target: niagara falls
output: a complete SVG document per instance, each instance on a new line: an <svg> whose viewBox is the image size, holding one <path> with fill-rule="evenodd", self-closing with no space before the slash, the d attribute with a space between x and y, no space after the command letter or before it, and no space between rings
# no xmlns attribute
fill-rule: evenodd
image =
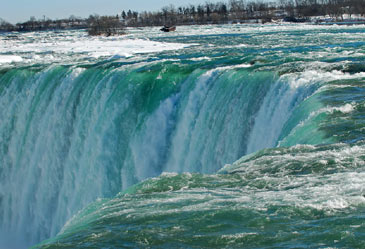
<svg viewBox="0 0 365 249"><path fill-rule="evenodd" d="M266 23L237 23L176 26L176 30L162 32L159 27L126 27L122 35L89 35L82 29L72 29L0 33L0 248L365 248L365 24L345 25L308 23L270 22Z"/></svg>

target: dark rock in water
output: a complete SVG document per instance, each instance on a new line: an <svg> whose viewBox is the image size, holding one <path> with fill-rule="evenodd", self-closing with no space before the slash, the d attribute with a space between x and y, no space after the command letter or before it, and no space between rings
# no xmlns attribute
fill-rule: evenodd
<svg viewBox="0 0 365 249"><path fill-rule="evenodd" d="M170 27L168 26L165 26L159 30L165 32L176 31L176 27L174 26Z"/></svg>
<svg viewBox="0 0 365 249"><path fill-rule="evenodd" d="M293 16L286 16L288 17L284 17L283 20L285 22L290 22L299 23L306 22L309 20L305 18L296 18Z"/></svg>

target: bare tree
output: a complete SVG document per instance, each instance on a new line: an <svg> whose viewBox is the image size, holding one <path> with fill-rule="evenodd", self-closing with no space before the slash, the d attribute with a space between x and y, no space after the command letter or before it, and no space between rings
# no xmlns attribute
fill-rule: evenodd
<svg viewBox="0 0 365 249"><path fill-rule="evenodd" d="M106 16L90 15L89 20L88 18L89 25L88 34L91 35L103 35L107 36L125 34L124 29L122 23L119 19L119 16L118 18L113 16Z"/></svg>
<svg viewBox="0 0 365 249"><path fill-rule="evenodd" d="M0 31L11 31L15 30L15 26L8 22L0 18Z"/></svg>

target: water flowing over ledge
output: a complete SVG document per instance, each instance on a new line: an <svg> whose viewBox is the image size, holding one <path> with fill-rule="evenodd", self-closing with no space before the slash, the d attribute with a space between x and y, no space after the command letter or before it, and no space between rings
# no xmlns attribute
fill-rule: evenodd
<svg viewBox="0 0 365 249"><path fill-rule="evenodd" d="M228 26L183 27L181 33L162 36L153 29L146 29L143 33L150 41L141 40L142 32L134 29L125 41L114 39L86 41L81 32L57 33L52 32L19 34L19 40L1 39L8 45L0 51L0 58L4 58L0 73L0 246L26 247L60 234L47 242L52 247L57 241L71 247L84 242L99 248L104 242L110 246L146 246L179 247L231 245L237 247L257 241L257 246L278 245L284 240L287 247L293 246L290 241L302 235L304 245L319 246L323 240L334 246L325 230L332 224L328 219L356 220L363 209L364 129L364 45L365 32L358 27L266 26ZM304 221L322 217L318 229L323 232L323 238L317 238L306 232ZM276 240L274 234L280 224L286 224L281 237ZM43 39L45 43L42 51L31 50ZM120 44L130 49L121 57ZM68 49L73 42L86 45ZM348 242L355 247L360 246L348 236ZM345 232L339 227L334 227L334 234ZM117 242L114 236L122 236L124 240ZM296 226L297 235L288 231ZM184 238L176 243L177 233ZM349 233L359 233L355 226ZM246 219L256 215L258 220ZM200 224L190 228L189 223Z"/></svg>

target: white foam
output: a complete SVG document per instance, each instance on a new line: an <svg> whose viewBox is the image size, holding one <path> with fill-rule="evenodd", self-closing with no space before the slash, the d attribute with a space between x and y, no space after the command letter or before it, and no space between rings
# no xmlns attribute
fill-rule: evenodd
<svg viewBox="0 0 365 249"><path fill-rule="evenodd" d="M353 74L345 73L341 71L335 70L331 71L313 70L308 70L301 73L297 73L285 75L282 77L286 77L290 83L291 88L298 88L299 86L308 85L316 83L323 83L338 80L346 80L351 79L364 78L365 77L365 73L363 72Z"/></svg>
<svg viewBox="0 0 365 249"><path fill-rule="evenodd" d="M210 61L211 59L211 58L204 56L206 57L202 57L192 58L189 60L193 61Z"/></svg>
<svg viewBox="0 0 365 249"><path fill-rule="evenodd" d="M344 106L336 107L332 108L331 112L336 111L338 111L344 113L350 113L354 111L354 106L350 104L345 104Z"/></svg>
<svg viewBox="0 0 365 249"><path fill-rule="evenodd" d="M25 62L31 62L47 61L51 62L55 61L68 59L73 61L79 58L90 58L111 57L115 58L122 57L130 57L137 54L148 53L152 53L182 49L192 45L192 44L173 43L152 41L145 39L141 39L134 37L127 38L123 36L111 38L82 36L80 32L80 36L70 33L66 33L62 36L58 36L52 33L47 36L40 33L36 40L31 36L20 40L4 41L0 40L0 53L11 53L16 54L11 56L5 55L0 55L0 63L18 62L24 60L18 54L25 54L26 58Z"/></svg>
<svg viewBox="0 0 365 249"><path fill-rule="evenodd" d="M181 49L190 45L175 43L166 43L143 40L135 39L137 40L127 39L129 40L113 41L94 41L90 42L88 41L84 41L79 44L70 46L76 51L82 53L87 52L94 56L94 57L99 55L104 56L110 56L114 55L129 56L140 53L146 53L159 52L167 50L174 50ZM65 47L67 47L67 43Z"/></svg>
<svg viewBox="0 0 365 249"><path fill-rule="evenodd" d="M0 64L10 63L15 62L19 62L23 61L22 57L14 55L0 55Z"/></svg>
<svg viewBox="0 0 365 249"><path fill-rule="evenodd" d="M328 107L322 108L314 112L310 113L308 119L310 119L322 113L326 113L331 114L335 112L340 112L345 114L353 112L355 107L354 105L348 103L342 106L336 107Z"/></svg>
<svg viewBox="0 0 365 249"><path fill-rule="evenodd" d="M244 68L248 68L252 66L253 65L247 64L238 64L240 65L226 66L222 67L218 67L214 70L222 70L220 71L233 69Z"/></svg>
<svg viewBox="0 0 365 249"><path fill-rule="evenodd" d="M295 206L300 208L307 207L331 213L355 207L364 204L365 200L362 196L364 183L364 172L352 172L347 170L353 167L361 171L365 165L361 155L363 155L365 148L364 146L348 146L344 144L338 144L338 146L328 150L311 151L296 153L298 146L290 147L289 150L294 149L294 151L288 151L284 154L277 155L271 154L243 162L238 161L231 166L233 171L238 169L242 176L248 175L257 181L262 181L267 182L270 187L262 189L260 187L259 192L252 192L252 189L240 188L245 193L237 192L236 195L252 198L248 200L242 199L241 206L247 205L257 209L264 208L269 205L281 205L285 203L290 206ZM329 174L324 173L310 172L300 176L295 174L296 169L291 167L292 163L298 164L302 164L302 167L311 167L316 160L320 162ZM336 165L329 165L331 160L336 160ZM337 173L333 173L334 167L339 169ZM235 195L235 191L230 191L229 195ZM236 201L241 202L238 197ZM230 171L227 165L226 170ZM265 175L261 174L265 171ZM267 169L272 168L272 171Z"/></svg>
<svg viewBox="0 0 365 249"><path fill-rule="evenodd" d="M69 45L75 52L82 53L89 53L93 57L98 58L104 56L112 56L117 55L127 57L131 56L135 54L144 53L149 53L180 49L190 46L186 44L157 42L145 40L135 39L127 39L129 40L111 41L84 41L78 44L64 44L66 49Z"/></svg>
<svg viewBox="0 0 365 249"><path fill-rule="evenodd" d="M222 235L221 237L224 239L238 239L243 238L249 236L253 236L258 235L258 233L254 233L252 232L250 233L242 233L230 234Z"/></svg>

